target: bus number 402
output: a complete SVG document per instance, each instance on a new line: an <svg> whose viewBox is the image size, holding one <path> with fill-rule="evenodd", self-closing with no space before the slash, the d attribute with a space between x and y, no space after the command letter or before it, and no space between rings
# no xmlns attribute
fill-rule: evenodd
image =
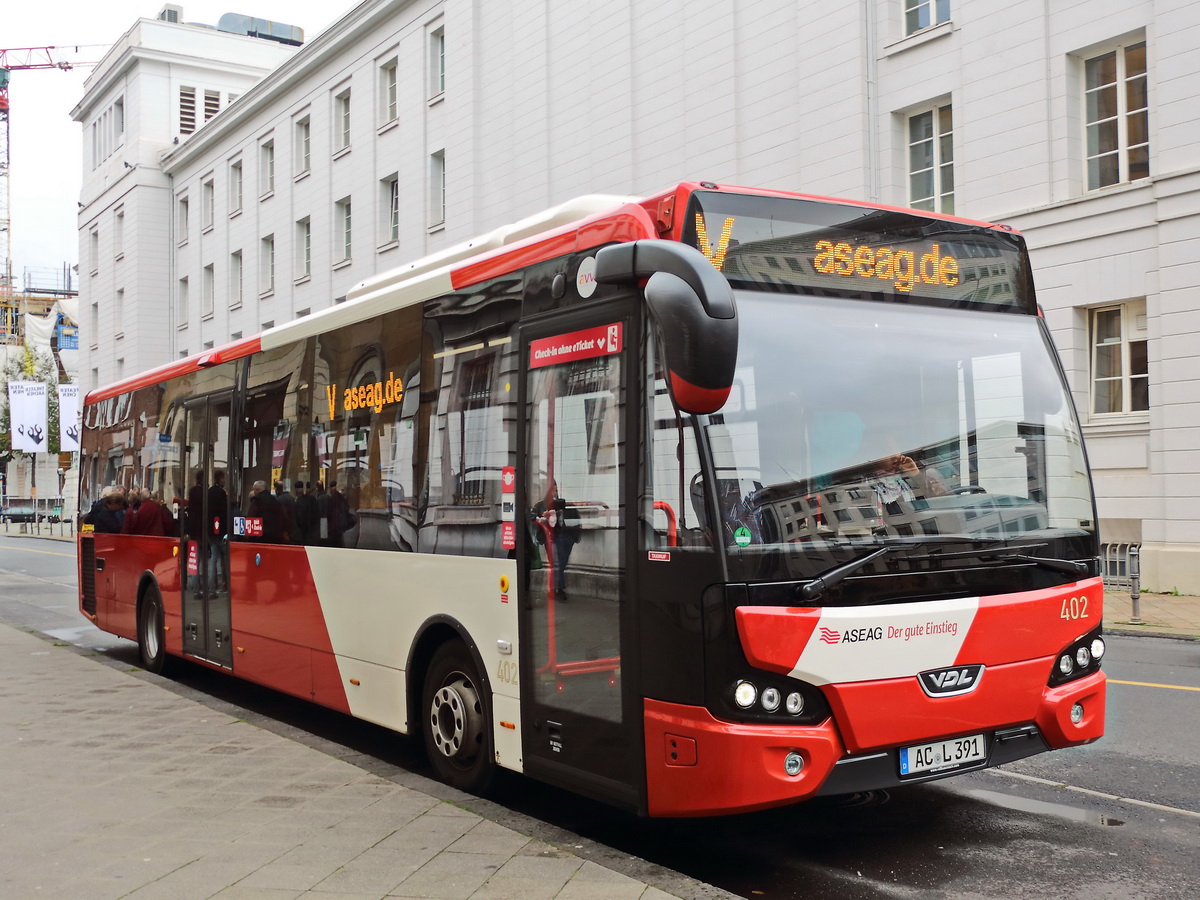
<svg viewBox="0 0 1200 900"><path fill-rule="evenodd" d="M1088 606L1088 598L1084 596L1082 597L1072 597L1063 599L1060 618L1070 620L1089 618L1087 610Z"/></svg>

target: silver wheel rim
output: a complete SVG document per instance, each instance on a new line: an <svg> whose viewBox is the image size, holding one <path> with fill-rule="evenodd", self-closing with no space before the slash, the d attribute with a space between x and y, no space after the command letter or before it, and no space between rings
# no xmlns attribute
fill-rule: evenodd
<svg viewBox="0 0 1200 900"><path fill-rule="evenodd" d="M472 684L460 674L440 688L433 696L430 711L430 731L435 748L446 758L466 762L476 756L482 731L482 718L479 711L478 697Z"/></svg>
<svg viewBox="0 0 1200 900"><path fill-rule="evenodd" d="M159 617L159 605L152 601L148 601L145 615L144 634L144 641L147 658L151 661L158 656L160 648L159 641L160 622Z"/></svg>

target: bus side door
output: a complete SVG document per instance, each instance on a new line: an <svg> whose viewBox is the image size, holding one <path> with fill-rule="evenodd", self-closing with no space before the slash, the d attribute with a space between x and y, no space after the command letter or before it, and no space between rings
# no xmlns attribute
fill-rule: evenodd
<svg viewBox="0 0 1200 900"><path fill-rule="evenodd" d="M232 669L229 557L228 549L230 520L228 471L230 458L232 393L224 392L186 402L185 458L189 482L187 502L185 509L185 536L182 560L183 653Z"/></svg>
<svg viewBox="0 0 1200 900"><path fill-rule="evenodd" d="M521 586L522 705L524 770L535 777L630 808L637 804L641 775L639 718L630 712L629 683L623 679L623 653L629 628L627 559L629 460L636 431L627 402L630 380L634 381L631 318L609 307L607 312L555 316L553 320L522 328L522 391L519 459L526 470L518 476L517 524Z"/></svg>

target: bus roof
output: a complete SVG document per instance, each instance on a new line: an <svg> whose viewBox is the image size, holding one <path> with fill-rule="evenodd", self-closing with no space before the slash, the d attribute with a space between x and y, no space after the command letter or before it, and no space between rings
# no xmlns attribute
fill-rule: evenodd
<svg viewBox="0 0 1200 900"><path fill-rule="evenodd" d="M814 201L863 208L896 211L1014 233L1008 226L893 206L774 190L737 187L706 182L682 182L663 192L643 198L608 195L585 195L366 279L347 292L345 302L187 358L173 361L87 393L84 404L93 404L135 390L316 335L399 308L459 290L528 265L608 243L659 237L679 241L683 228L683 216L674 216L674 209L682 210L693 191L707 190Z"/></svg>

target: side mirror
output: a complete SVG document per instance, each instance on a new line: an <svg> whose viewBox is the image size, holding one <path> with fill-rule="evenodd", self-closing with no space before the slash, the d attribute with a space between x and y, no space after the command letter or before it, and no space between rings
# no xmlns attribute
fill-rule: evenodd
<svg viewBox="0 0 1200 900"><path fill-rule="evenodd" d="M603 283L627 283L647 279L643 295L661 335L670 392L677 409L688 414L709 414L717 411L725 404L732 387L737 355L738 333L736 307L731 286L699 250L678 242L650 239L603 247L596 254L596 281Z"/></svg>

